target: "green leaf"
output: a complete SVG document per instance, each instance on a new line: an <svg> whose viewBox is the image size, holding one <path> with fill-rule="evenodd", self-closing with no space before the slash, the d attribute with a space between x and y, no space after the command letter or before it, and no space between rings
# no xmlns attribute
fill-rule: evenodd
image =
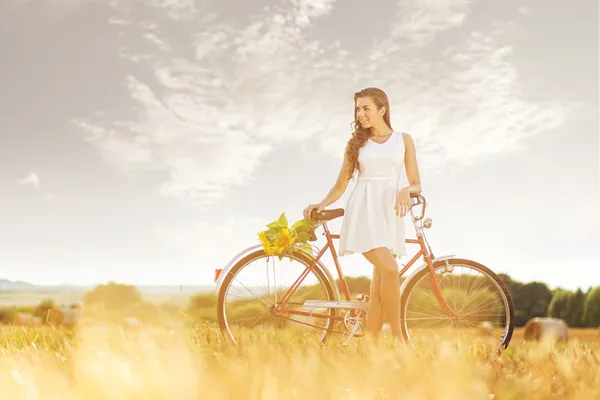
<svg viewBox="0 0 600 400"><path fill-rule="evenodd" d="M309 226L307 226L300 228L299 232L310 233L312 229L311 226L307 225Z"/></svg>
<svg viewBox="0 0 600 400"><path fill-rule="evenodd" d="M295 223L292 228L293 229L298 232L309 232L311 228L311 225L309 221L307 220L300 220Z"/></svg>
<svg viewBox="0 0 600 400"><path fill-rule="evenodd" d="M303 224L303 220L299 220L295 222L290 228L292 230L293 230L302 225Z"/></svg>
<svg viewBox="0 0 600 400"><path fill-rule="evenodd" d="M282 213L278 219L278 220L272 222L266 225L270 230L280 229L283 228L287 228L288 222L284 212Z"/></svg>
<svg viewBox="0 0 600 400"><path fill-rule="evenodd" d="M303 243L307 241L310 237L310 234L307 232L299 232L297 236L297 238L296 242L300 242Z"/></svg>
<svg viewBox="0 0 600 400"><path fill-rule="evenodd" d="M279 221L274 221L266 225L269 229L273 229L279 227Z"/></svg>
<svg viewBox="0 0 600 400"><path fill-rule="evenodd" d="M287 219L285 215L285 213L282 213L279 218L277 222L278 222L279 226L283 228L284 227L288 227L288 223Z"/></svg>

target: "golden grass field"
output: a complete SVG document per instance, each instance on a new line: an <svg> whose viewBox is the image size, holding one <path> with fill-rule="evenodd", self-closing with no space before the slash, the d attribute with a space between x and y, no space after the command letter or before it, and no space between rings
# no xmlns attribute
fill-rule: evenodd
<svg viewBox="0 0 600 400"><path fill-rule="evenodd" d="M144 328L133 330L107 326L83 326L73 332L42 328L3 327L0 333L0 399L65 399L146 399L306 399L310 396L318 399L600 399L600 337L596 329L571 329L569 344L535 343L522 341L522 330L518 329L507 351L498 356L482 346L466 346L458 351L437 342L418 355L408 347L383 341L376 345L361 338L347 348L334 344L321 347L301 343L296 337L267 338L264 334L252 334L243 348L225 347L216 326L207 323L193 328Z"/></svg>

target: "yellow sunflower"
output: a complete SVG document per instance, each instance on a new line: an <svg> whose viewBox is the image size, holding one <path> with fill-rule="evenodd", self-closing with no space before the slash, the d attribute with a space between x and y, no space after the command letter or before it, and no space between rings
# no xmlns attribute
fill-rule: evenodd
<svg viewBox="0 0 600 400"><path fill-rule="evenodd" d="M283 254L287 248L293 244L294 240L289 229L287 228L283 228L280 233L275 240L274 245L275 251L279 254Z"/></svg>
<svg viewBox="0 0 600 400"><path fill-rule="evenodd" d="M261 231L258 235L260 241L267 255L272 255L274 254L274 250L269 239L268 238L265 231Z"/></svg>

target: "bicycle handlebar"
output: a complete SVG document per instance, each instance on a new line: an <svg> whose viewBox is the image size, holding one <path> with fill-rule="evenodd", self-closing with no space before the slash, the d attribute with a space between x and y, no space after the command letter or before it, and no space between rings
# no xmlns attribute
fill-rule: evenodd
<svg viewBox="0 0 600 400"><path fill-rule="evenodd" d="M418 221L422 219L423 219L425 213L425 209L427 205L426 200L421 194L411 193L410 196L411 199L416 199L416 202L411 205L409 209L417 205L422 204L421 215L418 217L414 218Z"/></svg>

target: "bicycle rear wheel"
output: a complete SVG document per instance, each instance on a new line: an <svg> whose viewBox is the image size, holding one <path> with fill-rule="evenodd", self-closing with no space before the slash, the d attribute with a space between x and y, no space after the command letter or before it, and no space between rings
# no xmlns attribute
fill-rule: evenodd
<svg viewBox="0 0 600 400"><path fill-rule="evenodd" d="M283 334L285 338L296 341L324 343L333 328L336 308L323 308L315 309L302 306L305 300L336 300L333 284L323 270L320 264L316 264L310 256L299 251L284 256L281 260L276 256L269 256L261 249L246 256L235 264L224 279L218 295L217 310L218 321L221 332L228 341L236 345L246 340L270 340L276 338L270 335ZM287 291L290 295L283 307L281 306Z"/></svg>
<svg viewBox="0 0 600 400"><path fill-rule="evenodd" d="M514 328L514 306L509 292L502 280L492 271L483 265L471 260L460 259L438 260L434 265L435 277L439 281L445 301L459 317L453 317L440 304L433 290L433 286L428 268L424 269L411 278L402 294L401 301L402 322L401 326L404 337L416 349L426 347L445 341L455 344L469 345L476 342L485 343L498 350L506 349L511 340Z"/></svg>

